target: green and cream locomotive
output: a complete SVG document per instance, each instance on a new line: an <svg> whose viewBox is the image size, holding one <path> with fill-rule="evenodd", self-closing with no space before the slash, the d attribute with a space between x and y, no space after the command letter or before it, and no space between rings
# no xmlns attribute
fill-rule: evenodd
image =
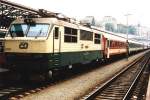
<svg viewBox="0 0 150 100"><path fill-rule="evenodd" d="M103 33L99 31L88 27L86 27L77 23L73 23L59 19L60 18L30 18L28 19L18 19L14 21L11 25L8 33L6 37L5 38L5 51L7 60L7 64L5 67L14 70L12 69L17 70L38 71L50 71L56 69L66 68L66 66L72 69L72 65L80 63L85 63L90 62L94 60L98 60L103 58L102 42L101 38Z"/></svg>

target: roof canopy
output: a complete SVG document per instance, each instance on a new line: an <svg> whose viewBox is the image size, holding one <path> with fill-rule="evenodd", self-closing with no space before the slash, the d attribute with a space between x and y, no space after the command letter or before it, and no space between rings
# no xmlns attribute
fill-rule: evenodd
<svg viewBox="0 0 150 100"><path fill-rule="evenodd" d="M38 10L33 9L28 7L26 7L22 5L15 3L5 0L0 0L0 28L8 28L11 22L15 19L19 17L28 17L37 16L38 14Z"/></svg>

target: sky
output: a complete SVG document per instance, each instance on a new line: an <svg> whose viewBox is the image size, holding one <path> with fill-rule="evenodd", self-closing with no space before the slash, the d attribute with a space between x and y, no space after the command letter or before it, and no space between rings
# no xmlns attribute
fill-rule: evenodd
<svg viewBox="0 0 150 100"><path fill-rule="evenodd" d="M8 0L10 1L18 3L32 8L39 9L45 9L49 11L63 13L64 15L78 19L82 19L86 16L93 16L98 20L103 20L101 19L105 16L112 16L116 18L118 23L126 24L127 19L125 15L127 14L131 14L132 15L128 16L128 23L132 25L142 24L140 25L150 27L150 14L149 9L150 11L150 5L149 7L150 1L148 0Z"/></svg>

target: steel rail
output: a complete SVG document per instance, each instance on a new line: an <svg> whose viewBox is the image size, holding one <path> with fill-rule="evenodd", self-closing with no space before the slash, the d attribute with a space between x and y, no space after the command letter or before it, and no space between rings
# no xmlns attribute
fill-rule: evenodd
<svg viewBox="0 0 150 100"><path fill-rule="evenodd" d="M99 87L98 87L93 91L81 99L86 100L90 100L94 98L95 96L99 94L99 92L104 90L106 86L107 87L110 83L111 85L111 81L112 82L117 78L123 73L126 71L132 66L138 63L140 59L141 61L141 59L145 57L143 56L141 56L141 57L137 59L129 65L127 65L129 66L125 68L120 72L113 77L109 80Z"/></svg>
<svg viewBox="0 0 150 100"><path fill-rule="evenodd" d="M127 92L123 99L123 100L127 100L129 97L135 84L138 80L144 69L148 62L150 58L148 58L146 62L146 64L145 62L142 68L138 74L133 82Z"/></svg>

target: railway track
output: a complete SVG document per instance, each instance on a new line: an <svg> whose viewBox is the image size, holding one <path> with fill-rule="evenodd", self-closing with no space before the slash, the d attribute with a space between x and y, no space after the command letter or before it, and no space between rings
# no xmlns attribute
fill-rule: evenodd
<svg viewBox="0 0 150 100"><path fill-rule="evenodd" d="M24 97L25 96L38 92L46 88L46 84L36 85L30 84L16 83L16 85L13 85L0 87L0 100L15 100L13 99L18 100L19 100L19 99Z"/></svg>
<svg viewBox="0 0 150 100"><path fill-rule="evenodd" d="M4 72L0 73L0 100L19 100L19 99L31 94L38 92L46 88L46 87L54 84L54 82L52 83L46 81L44 82L38 82L38 83L30 81L21 80L15 79L8 78L8 76L12 76L12 72L8 71L9 72Z"/></svg>
<svg viewBox="0 0 150 100"><path fill-rule="evenodd" d="M138 81L134 89L133 90L133 91L130 97L128 98L131 100L136 100L134 99L142 100L146 100L146 94L148 86L149 74L148 69L145 69Z"/></svg>
<svg viewBox="0 0 150 100"><path fill-rule="evenodd" d="M91 91L93 92L88 93L88 94L81 98L81 100L125 100L134 99L138 98L136 93L133 92L134 90L137 91L135 88L137 86L138 82L139 79L140 81L140 76L142 76L142 74L146 66L149 61L149 56L146 56L150 54L150 53L149 53L147 54L143 57L141 58L137 61L133 63L127 67L119 73L102 85L101 86L97 86ZM136 97L135 95L136 94Z"/></svg>
<svg viewBox="0 0 150 100"><path fill-rule="evenodd" d="M83 74L91 70L92 70L97 67L101 65L101 66L106 65L110 63L114 62L120 59L124 59L120 57L117 58L119 59L113 59L108 62L104 62L100 64L100 65L96 63L90 63L92 64L83 65L79 70L79 67L75 69L68 71L70 70L65 71L65 73L62 73L64 74L60 76L55 78L50 82L49 81L43 82L39 85L36 85L36 87L33 81L33 84L27 83L22 83L21 79L20 81L13 80L15 82L10 82L11 80L3 79L3 76L9 76L10 72L0 73L0 96L0 100L14 100L22 98L26 96L40 91L48 87L53 86L53 84L56 84L67 79L67 80L71 78L75 77L81 74ZM4 83L1 81L2 80L4 80ZM94 68L93 67L94 65Z"/></svg>

